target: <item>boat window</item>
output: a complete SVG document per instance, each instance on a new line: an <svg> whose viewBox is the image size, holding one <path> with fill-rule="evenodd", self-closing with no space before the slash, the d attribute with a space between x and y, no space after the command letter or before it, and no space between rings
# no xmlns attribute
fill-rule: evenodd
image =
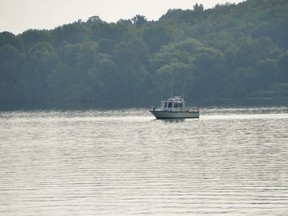
<svg viewBox="0 0 288 216"><path fill-rule="evenodd" d="M183 103L179 103L179 107L183 107Z"/></svg>
<svg viewBox="0 0 288 216"><path fill-rule="evenodd" d="M167 103L165 101L164 105L165 109L167 107Z"/></svg>
<svg viewBox="0 0 288 216"><path fill-rule="evenodd" d="M172 104L171 101L168 105L168 108L172 108Z"/></svg>
<svg viewBox="0 0 288 216"><path fill-rule="evenodd" d="M178 108L178 103L174 103L174 108Z"/></svg>

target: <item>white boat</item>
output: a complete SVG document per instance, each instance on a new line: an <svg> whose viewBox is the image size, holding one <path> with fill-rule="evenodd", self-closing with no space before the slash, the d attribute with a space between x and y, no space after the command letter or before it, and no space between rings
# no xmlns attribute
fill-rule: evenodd
<svg viewBox="0 0 288 216"><path fill-rule="evenodd" d="M199 108L193 110L185 108L185 102L183 98L179 96L175 96L173 97L166 99L168 100L161 101L161 106L158 108L152 107L151 106L149 111L157 118L155 119L176 119L195 118L199 118L200 115Z"/></svg>

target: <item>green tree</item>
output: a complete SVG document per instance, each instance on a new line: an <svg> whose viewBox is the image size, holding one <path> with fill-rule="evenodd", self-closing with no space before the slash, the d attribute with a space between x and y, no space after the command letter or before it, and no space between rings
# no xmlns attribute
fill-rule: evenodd
<svg viewBox="0 0 288 216"><path fill-rule="evenodd" d="M61 62L59 62L56 67L52 70L48 78L47 83L48 81L49 97L48 95L49 100L57 102L68 102L74 99L72 95L73 91L73 87L72 83L73 79L73 72L74 68Z"/></svg>
<svg viewBox="0 0 288 216"><path fill-rule="evenodd" d="M0 47L0 102L5 104L6 103L17 103L18 100L21 101L21 97L20 96L21 92L18 91L17 86L19 83L19 76L20 78L22 72L21 69L23 65L23 55L18 49L14 47L9 45L4 45L6 46Z"/></svg>
<svg viewBox="0 0 288 216"><path fill-rule="evenodd" d="M287 51L279 58L278 62L279 72L279 79L281 82L285 82L288 83L288 51Z"/></svg>
<svg viewBox="0 0 288 216"><path fill-rule="evenodd" d="M147 22L147 20L145 16L139 15L137 15L131 19L133 24L137 26L138 27L143 27Z"/></svg>
<svg viewBox="0 0 288 216"><path fill-rule="evenodd" d="M6 31L7 32L4 32L0 33L0 47L2 46L11 45L11 46L16 48L20 50L24 47L23 46L22 42L18 37L11 33Z"/></svg>
<svg viewBox="0 0 288 216"><path fill-rule="evenodd" d="M218 5L214 8L204 10L203 5L196 4L189 10L171 9L157 21L148 21L144 16L138 15L128 20L120 20L116 23L108 23L102 20L97 16L91 17L85 22L79 20L75 22L58 27L52 30L28 30L18 36L8 32L0 32L0 102L7 103L25 102L30 104L57 102L100 103L114 105L124 104L129 107L151 99L159 99L170 94L172 80L176 94L180 93L185 82L185 96L188 100L197 97L201 100L231 97L286 97L288 79L287 72L288 64L287 43L288 1L278 0L272 1L250 0L235 4Z"/></svg>
<svg viewBox="0 0 288 216"><path fill-rule="evenodd" d="M51 32L51 39L53 46L57 47L61 45L64 41L71 43L80 43L84 42L88 39L89 35L89 31L90 32L83 22L81 20L77 20L79 21L73 23L64 25L56 28L56 29Z"/></svg>
<svg viewBox="0 0 288 216"><path fill-rule="evenodd" d="M159 51L162 46L167 44L173 41L172 34L168 28L162 25L162 26L157 24L151 25L146 27L143 32L143 38L149 48L151 53L156 53L154 52Z"/></svg>
<svg viewBox="0 0 288 216"><path fill-rule="evenodd" d="M218 97L224 94L227 87L227 72L225 59L223 53L217 50L210 48L204 48L199 50L197 56L196 54L194 62L196 69L196 91L199 91L203 97Z"/></svg>
<svg viewBox="0 0 288 216"><path fill-rule="evenodd" d="M56 66L58 61L58 57L56 52L52 46L48 43L44 42L35 45L30 49L26 55L24 71L21 77L21 87L23 90L24 97L26 102L30 102L39 103L45 101L48 92L47 85L48 78L51 72Z"/></svg>
<svg viewBox="0 0 288 216"><path fill-rule="evenodd" d="M46 30L36 30L30 29L24 32L20 35L20 38L26 46L28 46L43 42L51 43L50 42L50 32Z"/></svg>
<svg viewBox="0 0 288 216"><path fill-rule="evenodd" d="M197 14L200 14L204 12L204 8L203 4L198 4L196 3L193 7L193 12Z"/></svg>
<svg viewBox="0 0 288 216"><path fill-rule="evenodd" d="M116 45L116 42L112 40L108 39L103 39L99 41L99 52L103 53L112 54Z"/></svg>

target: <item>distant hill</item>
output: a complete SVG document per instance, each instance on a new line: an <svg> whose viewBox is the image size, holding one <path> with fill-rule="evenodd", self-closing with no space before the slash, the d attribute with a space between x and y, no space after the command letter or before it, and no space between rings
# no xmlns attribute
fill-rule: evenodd
<svg viewBox="0 0 288 216"><path fill-rule="evenodd" d="M18 35L7 32L0 33L0 104L9 106L13 105L21 107L23 104L51 106L55 104L92 104L100 107L111 106L115 107L124 106L146 106L170 95L171 84L173 80L175 94L182 94L185 82L185 96L187 100L199 103L209 100L256 98L277 98L288 99L288 0L248 0L238 4L217 5L213 8L205 10L202 4L195 4L191 10L171 9L157 21L148 21L143 15L138 15L129 20L120 20L116 23L108 23L95 16L85 21L80 20L76 22L58 27L53 30L28 30Z"/></svg>

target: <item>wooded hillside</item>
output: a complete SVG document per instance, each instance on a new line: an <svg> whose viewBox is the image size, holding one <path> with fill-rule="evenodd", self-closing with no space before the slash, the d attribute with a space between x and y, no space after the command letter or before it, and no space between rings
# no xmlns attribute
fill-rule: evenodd
<svg viewBox="0 0 288 216"><path fill-rule="evenodd" d="M211 9L204 10L203 5L196 4L189 10L171 9L157 21L148 21L143 15L138 15L129 20L120 20L116 23L108 23L95 16L85 21L80 20L76 22L58 27L53 30L28 30L18 35L7 32L0 33L0 104L20 106L24 104L36 105L41 104L59 104L68 103L93 104L100 107L107 106L146 106L154 103L163 98L170 96L171 85L174 81L174 93L180 95L185 82L185 96L187 100L200 102L205 100L229 98L288 98L288 0L248 0L237 5L233 4L218 5Z"/></svg>

